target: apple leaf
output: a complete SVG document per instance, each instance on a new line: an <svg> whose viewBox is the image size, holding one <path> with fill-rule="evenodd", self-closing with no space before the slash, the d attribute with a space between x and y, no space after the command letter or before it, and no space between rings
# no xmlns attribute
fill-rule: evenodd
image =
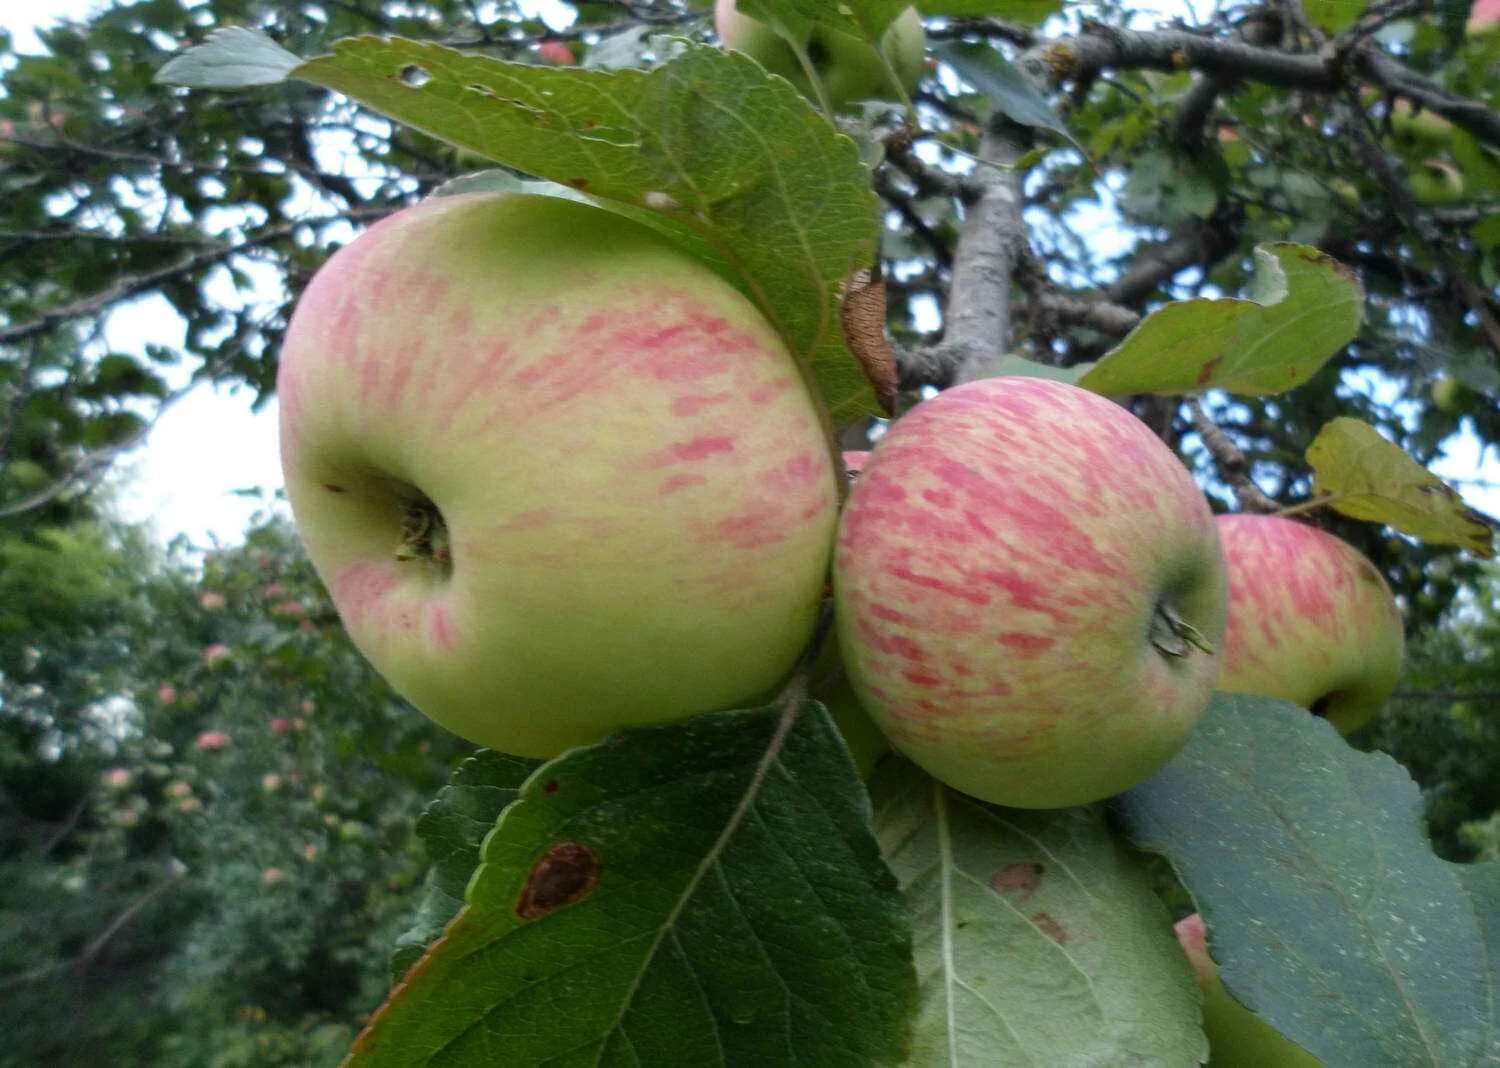
<svg viewBox="0 0 1500 1068"><path fill-rule="evenodd" d="M1364 0L1303 0L1303 9L1309 20L1322 29L1335 33L1351 25L1360 17L1366 6Z"/></svg>
<svg viewBox="0 0 1500 1068"><path fill-rule="evenodd" d="M814 27L822 26L876 44L890 24L910 5L908 0L759 0L738 0L736 7L746 15L781 29L796 40L805 40Z"/></svg>
<svg viewBox="0 0 1500 1068"><path fill-rule="evenodd" d="M1461 868L1435 857L1423 830L1421 795L1406 771L1385 754L1362 753L1345 744L1330 724L1285 701L1218 694L1182 752L1156 775L1116 800L1117 809L1137 846L1166 855L1204 917L1223 982L1232 995L1278 1030L1329 1064L1473 1065L1493 1049L1495 985L1485 939L1494 937L1491 911L1482 930L1478 912L1494 908L1494 886L1466 885Z"/></svg>
<svg viewBox="0 0 1500 1068"><path fill-rule="evenodd" d="M878 836L914 913L920 997L912 1064L1196 1064L1208 1051L1199 1023L1199 996L1188 963L1173 935L1169 915L1126 848L1107 828L1098 807L1043 812L1000 809L948 789L909 763L893 758L883 762L872 781Z"/></svg>
<svg viewBox="0 0 1500 1068"><path fill-rule="evenodd" d="M1488 969L1487 980L1490 1002L1488 1041L1479 1045L1482 1052L1481 1064L1500 1064L1500 862L1488 862L1458 866L1458 873L1474 904L1476 918L1483 940Z"/></svg>
<svg viewBox="0 0 1500 1068"><path fill-rule="evenodd" d="M997 111L1018 124L1052 131L1084 151L1039 89L993 47L973 42L947 42L932 50L938 59L952 67L960 77L990 102Z"/></svg>
<svg viewBox="0 0 1500 1068"><path fill-rule="evenodd" d="M922 15L962 17L992 17L1028 25L1037 25L1049 16L1063 10L1063 0L918 0L917 6Z"/></svg>
<svg viewBox="0 0 1500 1068"><path fill-rule="evenodd" d="M1431 543L1456 544L1483 558L1494 556L1493 533L1486 519L1465 505L1459 494L1364 422L1340 416L1325 424L1306 451L1306 460L1314 471L1313 498L1352 518L1381 523Z"/></svg>
<svg viewBox="0 0 1500 1068"><path fill-rule="evenodd" d="M1356 335L1362 316L1364 291L1352 274L1329 256L1308 246L1273 242L1255 248L1256 272L1245 298L1227 299L1200 298L1166 304L1149 315L1078 382L1079 386L1107 395L1192 393L1214 388L1249 395L1275 394L1304 383Z"/></svg>
<svg viewBox="0 0 1500 1068"><path fill-rule="evenodd" d="M203 44L186 49L163 65L154 78L158 83L196 88L235 89L276 84L284 82L301 61L297 55L283 48L262 32L244 27L230 26L213 30Z"/></svg>
<svg viewBox="0 0 1500 1068"><path fill-rule="evenodd" d="M524 781L542 762L510 756L486 749L478 751L457 768L449 785L444 787L418 820L416 830L432 863L411 929L398 938L391 964L394 979L399 980L462 907L466 885L478 864L481 841L493 827L502 810L516 798Z"/></svg>
<svg viewBox="0 0 1500 1068"><path fill-rule="evenodd" d="M881 860L871 828L869 801L824 706L809 702L785 713L770 709L702 715L666 726L626 731L548 762L530 776L482 845L480 866L467 886L466 906L387 1000L354 1045L350 1065L602 1063L689 1064L889 1063L901 1061L915 989L909 921L894 879Z"/></svg>
<svg viewBox="0 0 1500 1068"><path fill-rule="evenodd" d="M807 366L836 427L879 412L873 389L842 341L837 310L839 289L850 274L875 263L879 224L878 203L856 145L817 114L792 86L741 54L679 41L674 58L650 71L543 67L511 62L401 38L356 37L334 42L332 54L301 62L289 75L336 91L415 129L514 169L585 193L603 206L653 227L736 285L753 301Z"/></svg>
<svg viewBox="0 0 1500 1068"><path fill-rule="evenodd" d="M1074 385L1094 365L1090 362L1064 367L1042 363L1014 354L1005 354L994 362L992 373L985 377L999 377L1014 376L1049 379Z"/></svg>

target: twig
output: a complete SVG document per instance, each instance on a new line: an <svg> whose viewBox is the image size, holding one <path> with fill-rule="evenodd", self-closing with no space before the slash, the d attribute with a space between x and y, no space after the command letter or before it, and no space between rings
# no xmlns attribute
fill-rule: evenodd
<svg viewBox="0 0 1500 1068"><path fill-rule="evenodd" d="M160 268L126 276L96 293L45 310L31 320L0 328L0 344L11 344L39 334L68 319L97 314L106 306L150 290L180 275L199 270L236 255L290 236L301 226L324 224L342 219L354 221L378 219L397 210L394 205L368 205L343 211L331 216L293 220L263 229L237 243L206 248L188 254Z"/></svg>
<svg viewBox="0 0 1500 1068"><path fill-rule="evenodd" d="M1242 511L1265 514L1277 512L1281 506L1262 491L1251 478L1249 463L1243 452L1210 418L1195 397L1186 401L1191 424L1215 460L1220 472L1234 491Z"/></svg>

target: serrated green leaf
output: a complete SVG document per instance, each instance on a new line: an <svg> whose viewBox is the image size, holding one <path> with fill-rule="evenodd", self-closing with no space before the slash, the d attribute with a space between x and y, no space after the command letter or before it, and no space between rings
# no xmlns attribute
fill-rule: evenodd
<svg viewBox="0 0 1500 1068"><path fill-rule="evenodd" d="M659 727L622 732L593 747L574 750L536 770L482 845L482 864L468 886L466 908L396 990L357 1042L349 1063L353 1066L443 1064L686 1064L897 1063L904 1054L907 1018L915 992L909 924L900 894L871 833L869 803L848 753L824 707L808 701L790 721L776 709L710 714Z"/></svg>
<svg viewBox="0 0 1500 1068"><path fill-rule="evenodd" d="M1177 394L1216 388L1248 395L1275 394L1303 384L1355 336L1363 314L1363 288L1348 270L1320 251L1300 244L1274 243L1255 248L1256 269L1246 299L1199 299L1170 303L1151 313L1115 348L1105 355L1077 384L1109 396L1136 393Z"/></svg>
<svg viewBox="0 0 1500 1068"><path fill-rule="evenodd" d="M259 30L231 26L213 30L203 44L191 47L171 59L158 70L155 77L157 83L195 88L229 90L276 84L285 81L302 59L285 49Z"/></svg>
<svg viewBox="0 0 1500 1068"><path fill-rule="evenodd" d="M874 261L879 228L876 198L854 142L836 132L785 81L768 77L751 59L719 49L687 44L677 58L651 71L556 69L507 62L399 38L361 37L336 42L333 53L299 65L294 76L337 90L407 125L520 171L565 184L655 227L745 291L809 368L835 425L879 412L872 389L841 339L836 295L845 277Z"/></svg>
<svg viewBox="0 0 1500 1068"><path fill-rule="evenodd" d="M1350 517L1385 524L1430 543L1458 545L1483 558L1494 556L1493 532L1486 519L1465 505L1459 494L1367 424L1348 417L1338 417L1325 424L1306 451L1306 460L1314 472L1313 487L1314 498L1328 497L1327 505Z"/></svg>
<svg viewBox="0 0 1500 1068"><path fill-rule="evenodd" d="M1473 900L1454 866L1435 857L1423 831L1421 795L1405 770L1384 754L1364 754L1346 745L1331 725L1284 701L1218 694L1182 752L1155 776L1116 800L1117 810L1138 846L1166 855L1204 916L1224 984L1236 999L1329 1065L1470 1065L1482 1063L1494 1036L1492 971Z"/></svg>
<svg viewBox="0 0 1500 1068"><path fill-rule="evenodd" d="M453 774L452 781L439 793L420 818L416 829L432 865L411 928L398 939L391 963L393 978L399 981L462 906L465 888L479 862L480 845L506 806L516 798L524 781L542 762L514 757L484 749L464 761Z"/></svg>
<svg viewBox="0 0 1500 1068"><path fill-rule="evenodd" d="M1098 807L1042 812L999 809L950 790L905 761L887 759L872 782L878 836L910 904L916 924L916 952L921 994L912 1061L918 1065L1063 1064L1197 1064L1208 1054L1199 1019L1199 996L1186 959L1174 938L1168 914L1128 852L1107 828Z"/></svg>

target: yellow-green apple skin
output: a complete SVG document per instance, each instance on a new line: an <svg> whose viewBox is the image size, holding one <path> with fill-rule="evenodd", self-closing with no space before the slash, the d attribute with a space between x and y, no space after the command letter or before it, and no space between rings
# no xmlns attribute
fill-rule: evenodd
<svg viewBox="0 0 1500 1068"><path fill-rule="evenodd" d="M785 677L810 637L824 587L836 518L836 474L820 416L791 356L761 314L729 284L643 227L587 204L511 192L428 199L379 223L331 258L303 293L288 330L278 379L283 467L300 534L355 643L394 687L432 718L464 738L518 755L545 756L597 740L609 730L755 702Z"/></svg>
<svg viewBox="0 0 1500 1068"><path fill-rule="evenodd" d="M1194 914L1178 922L1175 929L1179 942L1190 961L1197 981L1204 994L1203 1025L1211 1046L1210 1065L1214 1068L1318 1068L1322 1062L1273 1028L1230 996L1223 986L1208 950L1201 916Z"/></svg>
<svg viewBox="0 0 1500 1068"><path fill-rule="evenodd" d="M1144 424L1107 399L1063 383L1008 376L964 384L920 404L892 425L863 466L842 514L834 571L837 628L845 665L862 703L894 748L955 789L993 803L1026 808L1065 807L1111 796L1146 778L1178 750L1205 709L1218 674L1225 608L1225 577L1212 515L1187 470ZM1204 651L1166 623L1168 616L1191 627Z"/></svg>
<svg viewBox="0 0 1500 1068"><path fill-rule="evenodd" d="M880 758L890 752L890 744L871 719L855 692L841 661L837 640L827 640L820 651L812 671L812 696L826 706L849 750L861 779L868 780ZM843 451L844 468L851 478L856 478L869 454L865 451Z"/></svg>
<svg viewBox="0 0 1500 1068"><path fill-rule="evenodd" d="M821 26L815 27L806 45L808 56L823 85L832 107L839 111L863 99L892 99L895 90L878 53L866 40ZM715 0L715 29L724 47L745 53L759 62L768 72L784 77L807 96L814 97L803 67L789 44L769 25L738 12L734 0ZM925 31L915 7L906 10L889 25L882 38L881 49L905 90L914 87L924 68Z"/></svg>
<svg viewBox="0 0 1500 1068"><path fill-rule="evenodd" d="M1282 517L1239 514L1218 517L1217 523L1229 574L1229 608L1221 691L1285 699L1327 717L1341 733L1347 734L1374 717L1399 680L1404 643L1402 615L1387 585L1373 564L1347 543L1313 527Z"/></svg>

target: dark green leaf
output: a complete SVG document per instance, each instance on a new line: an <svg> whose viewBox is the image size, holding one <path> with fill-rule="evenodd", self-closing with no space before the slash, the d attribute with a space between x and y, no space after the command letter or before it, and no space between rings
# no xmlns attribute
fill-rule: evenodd
<svg viewBox="0 0 1500 1068"><path fill-rule="evenodd" d="M702 715L670 726L623 732L594 747L571 751L535 772L484 843L481 867L467 888L467 906L374 1019L355 1047L352 1064L483 1063L535 1064L558 1058L597 1064L895 1063L901 1060L914 990L909 923L898 890L871 833L869 804L846 749L823 707L809 701L791 720L774 709Z"/></svg>
<svg viewBox="0 0 1500 1068"><path fill-rule="evenodd" d="M399 981L462 906L465 888L479 862L480 845L508 804L516 798L525 780L541 763L483 749L465 761L419 820L416 828L432 864L423 895L411 928L399 938L392 960L393 978Z"/></svg>
<svg viewBox="0 0 1500 1068"><path fill-rule="evenodd" d="M1183 751L1158 774L1117 800L1118 809L1137 845L1166 855L1204 916L1224 984L1236 999L1328 1064L1468 1065L1481 1063L1493 1041L1495 988L1475 905L1453 865L1436 858L1422 830L1420 796L1408 774L1387 755L1356 752L1325 722L1288 703L1260 698L1219 695Z"/></svg>

